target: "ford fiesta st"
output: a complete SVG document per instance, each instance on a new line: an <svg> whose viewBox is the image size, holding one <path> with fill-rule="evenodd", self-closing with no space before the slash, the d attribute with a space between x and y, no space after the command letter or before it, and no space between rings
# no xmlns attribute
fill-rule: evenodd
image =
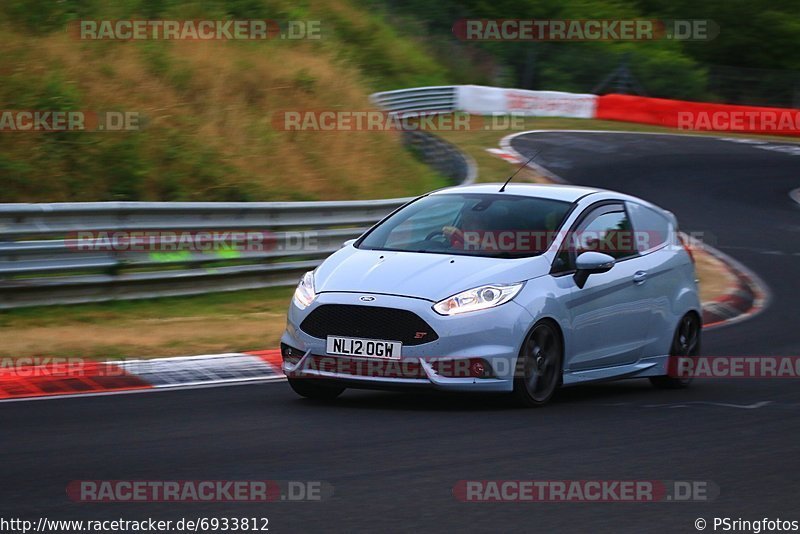
<svg viewBox="0 0 800 534"><path fill-rule="evenodd" d="M693 259L678 233L674 215L639 198L608 191L572 186L482 184L443 189L422 196L404 205L302 277L291 303L281 345L283 369L294 392L309 398L332 398L351 388L425 387L456 391L510 392L525 406L545 405L560 386L600 380L648 377L656 387L685 387L690 379L670 372L670 356L693 357L700 353L701 311Z"/></svg>

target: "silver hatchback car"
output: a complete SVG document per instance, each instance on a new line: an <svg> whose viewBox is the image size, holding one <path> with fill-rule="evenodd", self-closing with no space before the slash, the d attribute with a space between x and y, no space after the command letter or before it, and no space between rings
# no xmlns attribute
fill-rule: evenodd
<svg viewBox="0 0 800 534"><path fill-rule="evenodd" d="M283 369L292 388L301 396L332 399L347 388L423 387L457 391L511 392L524 406L545 405L559 386L602 380L647 377L659 387L685 387L690 379L670 372L670 357L695 357L700 351L701 311L693 258L678 233L674 215L639 198L603 190L571 186L512 184L501 190L501 183L452 187L426 194L404 205L326 259L315 271L304 274L292 299L281 344Z"/></svg>

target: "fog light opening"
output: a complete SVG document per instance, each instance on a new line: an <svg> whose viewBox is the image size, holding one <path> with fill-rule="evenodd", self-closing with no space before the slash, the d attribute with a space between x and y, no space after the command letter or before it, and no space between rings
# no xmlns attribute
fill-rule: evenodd
<svg viewBox="0 0 800 534"><path fill-rule="evenodd" d="M479 359L470 360L469 371L470 369L470 376L477 378L483 378L487 376L487 370L483 360Z"/></svg>
<svg viewBox="0 0 800 534"><path fill-rule="evenodd" d="M284 343L281 343L280 348L282 357L285 362L295 366L302 358L305 353L299 349L290 346Z"/></svg>

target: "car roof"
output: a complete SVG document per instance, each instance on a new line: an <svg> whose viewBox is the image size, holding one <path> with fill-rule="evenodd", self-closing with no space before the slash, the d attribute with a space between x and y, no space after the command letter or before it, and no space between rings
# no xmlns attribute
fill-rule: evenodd
<svg viewBox="0 0 800 534"><path fill-rule="evenodd" d="M633 202L652 208L665 214L677 225L677 220L671 212L644 199L626 194L599 188L580 186L556 184L540 184L520 183L516 184L510 183L505 187L505 194L549 199L577 204L582 209L596 202L604 201ZM504 194L498 192L503 183L483 183L445 188L433 192L432 195L454 193Z"/></svg>
<svg viewBox="0 0 800 534"><path fill-rule="evenodd" d="M505 194L511 195L526 196L563 201L572 203L590 194L606 191L600 189L580 186L548 184L510 183L505 187ZM503 183L484 183L446 188L431 193L433 194L466 193L479 193L486 194L491 193L504 194L498 192Z"/></svg>

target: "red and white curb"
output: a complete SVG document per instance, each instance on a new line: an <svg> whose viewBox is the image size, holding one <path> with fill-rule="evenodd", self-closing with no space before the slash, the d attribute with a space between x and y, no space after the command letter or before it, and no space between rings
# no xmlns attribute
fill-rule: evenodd
<svg viewBox="0 0 800 534"><path fill-rule="evenodd" d="M724 253L697 240L693 240L693 246L701 248L707 253L721 261L736 278L736 284L725 293L711 301L702 303L703 311L703 329L733 324L748 319L762 311L766 306L770 297L766 284L753 272L735 259Z"/></svg>
<svg viewBox="0 0 800 534"><path fill-rule="evenodd" d="M494 148L487 148L486 151L512 164L520 164L524 161L520 161L517 156L513 155L502 149Z"/></svg>
<svg viewBox="0 0 800 534"><path fill-rule="evenodd" d="M76 396L117 394L176 389L200 388L275 381L285 379L281 367L280 350L261 351L139 360L100 362L78 359L53 358L51 362L34 365L9 365L0 367L0 402L51 399Z"/></svg>

